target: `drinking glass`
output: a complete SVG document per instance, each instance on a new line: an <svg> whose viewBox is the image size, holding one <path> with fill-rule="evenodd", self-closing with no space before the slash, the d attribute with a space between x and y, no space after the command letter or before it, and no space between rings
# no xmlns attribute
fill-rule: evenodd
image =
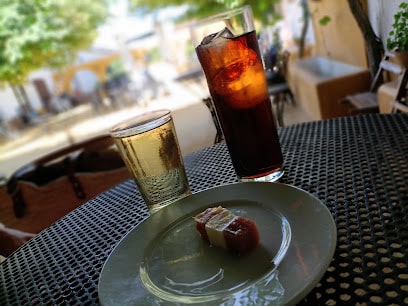
<svg viewBox="0 0 408 306"><path fill-rule="evenodd" d="M195 49L206 78L218 119L222 128L234 168L241 181L277 181L283 174L283 159L270 99L268 92L266 79L255 30L251 7L247 5L240 8L229 10L207 18L194 25L191 30L192 38Z"/></svg>
<svg viewBox="0 0 408 306"><path fill-rule="evenodd" d="M145 113L121 123L113 127L110 132L119 150L120 154L140 191L143 198L150 212L152 213L182 197L186 196L190 194L190 190L176 133L170 110L158 110Z"/></svg>

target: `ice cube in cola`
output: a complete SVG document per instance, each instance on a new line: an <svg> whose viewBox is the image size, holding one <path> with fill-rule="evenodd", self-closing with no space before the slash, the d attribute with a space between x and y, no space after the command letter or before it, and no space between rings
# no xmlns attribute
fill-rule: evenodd
<svg viewBox="0 0 408 306"><path fill-rule="evenodd" d="M240 178L248 179L268 175L280 169L283 162L278 136L276 130L263 67L260 55L255 30L243 35L225 38L221 35L214 34L210 39L206 39L205 44L200 44L196 49L199 60L203 68L218 117L221 124L235 170Z"/></svg>
<svg viewBox="0 0 408 306"><path fill-rule="evenodd" d="M211 34L205 37L204 38L201 43L201 45L204 45L215 41L219 38L226 38L226 39L235 37L234 36L233 34L228 28L224 28L223 30L216 33Z"/></svg>

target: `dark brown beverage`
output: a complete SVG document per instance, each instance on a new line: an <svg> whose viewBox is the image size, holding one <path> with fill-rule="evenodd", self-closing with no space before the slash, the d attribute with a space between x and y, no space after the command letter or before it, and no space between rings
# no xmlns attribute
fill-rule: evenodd
<svg viewBox="0 0 408 306"><path fill-rule="evenodd" d="M246 34L232 38L220 37L200 45L196 48L196 52L203 68L214 104L226 141L236 173L242 179L251 179L265 176L275 172L281 172L283 160L270 99L268 93L265 75L260 55L256 34L252 31Z"/></svg>

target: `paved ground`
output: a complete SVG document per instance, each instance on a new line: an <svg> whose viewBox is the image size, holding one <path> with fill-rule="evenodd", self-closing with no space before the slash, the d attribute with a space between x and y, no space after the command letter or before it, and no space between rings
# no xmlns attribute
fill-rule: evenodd
<svg viewBox="0 0 408 306"><path fill-rule="evenodd" d="M198 150L212 145L216 132L210 113L201 98L208 96L206 89L196 84L187 84L173 83L171 87L171 94L165 95L151 101L146 105L142 106L136 105L131 105L118 109L107 109L96 112L89 106L82 106L69 112L50 119L42 124L24 132L15 138L0 144L0 176L8 177L14 171L26 163L55 149L91 136L108 132L109 128L119 121L150 109L167 108L172 110L181 149L184 154ZM299 106L287 105L284 114L285 126L310 120Z"/></svg>

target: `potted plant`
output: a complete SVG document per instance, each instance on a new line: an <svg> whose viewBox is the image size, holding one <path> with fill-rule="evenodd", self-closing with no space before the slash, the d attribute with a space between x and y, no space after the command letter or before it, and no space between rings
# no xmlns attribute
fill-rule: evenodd
<svg viewBox="0 0 408 306"><path fill-rule="evenodd" d="M394 16L394 22L392 25L392 29L389 34L387 41L387 49L394 52L397 59L405 68L408 68L408 2L404 2L399 5L399 10Z"/></svg>

